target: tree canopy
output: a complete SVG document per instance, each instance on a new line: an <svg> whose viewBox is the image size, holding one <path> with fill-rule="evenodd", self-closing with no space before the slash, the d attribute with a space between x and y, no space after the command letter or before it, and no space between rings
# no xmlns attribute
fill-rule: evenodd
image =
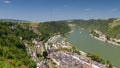
<svg viewBox="0 0 120 68"><path fill-rule="evenodd" d="M39 25L39 29L41 36L41 40L43 40L47 39L55 34L59 34L63 35L71 30L68 26L68 25L64 23L54 22L43 22L45 23L40 23Z"/></svg>
<svg viewBox="0 0 120 68"><path fill-rule="evenodd" d="M28 35L28 36L24 34L25 33L23 32L32 34L32 32L26 29L25 31L21 31L24 30L21 28L23 27L18 24L19 23L4 22L0 22L0 68L7 68L5 67L10 68L18 68L22 67L29 68L35 68L36 66L35 62L33 62L28 54L27 55L26 49L23 43L20 39L19 37L23 37L24 39L24 35L27 36L25 39L29 39L29 37L32 37Z"/></svg>

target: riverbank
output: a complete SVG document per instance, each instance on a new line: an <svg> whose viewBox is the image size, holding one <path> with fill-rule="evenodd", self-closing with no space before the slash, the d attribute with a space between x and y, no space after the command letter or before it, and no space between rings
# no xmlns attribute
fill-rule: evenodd
<svg viewBox="0 0 120 68"><path fill-rule="evenodd" d="M87 53L96 54L102 58L107 61L108 59L113 65L114 66L117 68L120 68L120 64L119 66L120 60L118 59L120 56L118 53L120 52L120 47L118 46L103 42L101 42L101 41L94 38L90 36L90 31L86 30L83 30L75 29L74 32L68 35L67 34L67 38L71 44L74 44L72 45L78 49L82 50L82 51ZM81 34L79 33L82 32Z"/></svg>
<svg viewBox="0 0 120 68"><path fill-rule="evenodd" d="M115 45L120 46L120 44L117 43L112 41L102 39L98 37L94 36L91 34L90 35L90 36L98 40L108 43Z"/></svg>
<svg viewBox="0 0 120 68"><path fill-rule="evenodd" d="M67 35L73 32L73 30L70 31L64 34Z"/></svg>
<svg viewBox="0 0 120 68"><path fill-rule="evenodd" d="M64 39L60 41L62 42L54 42L60 38L60 35L56 35L52 37L45 43L45 47L47 51L49 49L47 49L48 47L51 52L50 53L51 56L50 57L57 65L57 67L66 68L70 68L72 64L73 67L78 67L76 68L81 67L83 67L87 65L89 67L93 66L91 67L93 68L108 68L106 66L100 63L98 63L94 61L89 59L89 57L87 57L87 53L83 52L84 51L79 50L72 46L72 44L68 42L66 38L62 38ZM68 62L70 61L74 62L72 63ZM87 61L92 61L92 63L91 63ZM72 60L69 59L70 57L71 59ZM53 43L51 44L48 43ZM51 47L48 46L53 46ZM53 50L54 47L54 52ZM79 54L77 53L80 52ZM78 65L75 65L76 64Z"/></svg>

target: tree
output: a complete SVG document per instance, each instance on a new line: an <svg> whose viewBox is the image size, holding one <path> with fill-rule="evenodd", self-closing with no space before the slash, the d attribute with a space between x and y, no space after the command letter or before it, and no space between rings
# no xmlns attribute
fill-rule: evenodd
<svg viewBox="0 0 120 68"><path fill-rule="evenodd" d="M47 59L48 54L47 51L43 51L43 55L44 59Z"/></svg>

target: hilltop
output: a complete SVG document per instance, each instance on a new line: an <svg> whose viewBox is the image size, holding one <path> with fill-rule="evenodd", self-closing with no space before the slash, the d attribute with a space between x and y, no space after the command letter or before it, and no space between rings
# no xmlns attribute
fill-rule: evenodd
<svg viewBox="0 0 120 68"><path fill-rule="evenodd" d="M32 21L22 20L11 19L0 19L0 21L5 22L19 22L17 23L24 22L25 23L26 22L30 22Z"/></svg>

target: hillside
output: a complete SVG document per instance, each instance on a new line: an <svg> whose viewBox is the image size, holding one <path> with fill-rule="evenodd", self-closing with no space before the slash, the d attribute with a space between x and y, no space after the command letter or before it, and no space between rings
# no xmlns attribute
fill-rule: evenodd
<svg viewBox="0 0 120 68"><path fill-rule="evenodd" d="M105 33L108 37L117 38L115 39L120 39L120 19L117 19L115 20L111 23L110 23L108 28L106 32Z"/></svg>
<svg viewBox="0 0 120 68"><path fill-rule="evenodd" d="M1 21L0 24L0 68L36 68L36 63L38 62L34 61L32 60L34 60L31 54L29 56L29 49L33 50L32 51L31 53L36 53L36 49L33 47L35 47L33 43L32 44L33 39L36 39L41 41L41 42L46 40L47 41L48 39L56 34L64 35L66 33L70 31L70 28L66 25L68 24L62 23L49 22L43 23L26 23L10 22L5 22ZM29 45L25 46L25 44L26 43ZM40 51L39 55L41 53ZM40 59L42 59L41 56ZM37 55L38 57L38 52Z"/></svg>
<svg viewBox="0 0 120 68"><path fill-rule="evenodd" d="M120 25L120 19L119 18L115 20L114 19L113 23L110 23L109 26L111 28L113 28L119 25Z"/></svg>
<svg viewBox="0 0 120 68"><path fill-rule="evenodd" d="M59 34L64 36L64 34L70 31L71 31L70 27L68 27L68 25L62 22L61 23L59 22L43 22L45 23L41 23L37 26L39 26L38 30L39 29L41 35L40 39L42 40L46 40L45 41L50 37L56 34Z"/></svg>
<svg viewBox="0 0 120 68"><path fill-rule="evenodd" d="M66 22L68 25L72 25L73 29L74 27L77 28L82 28L86 29L91 30L95 29L98 30L107 35L107 37L110 37L120 39L120 19L118 18L110 18L108 19L97 19L83 20L79 19L81 20L71 20L61 21L62 22Z"/></svg>
<svg viewBox="0 0 120 68"><path fill-rule="evenodd" d="M36 66L36 65L31 59L29 55L27 54L26 49L26 48L23 43L20 39L20 37L25 36L22 38L26 39L30 39L28 38L32 36L26 34L31 33L31 34L34 32L32 32L27 29L26 30L26 31L22 29L24 28L17 23L10 23L0 22L0 68L35 68Z"/></svg>

